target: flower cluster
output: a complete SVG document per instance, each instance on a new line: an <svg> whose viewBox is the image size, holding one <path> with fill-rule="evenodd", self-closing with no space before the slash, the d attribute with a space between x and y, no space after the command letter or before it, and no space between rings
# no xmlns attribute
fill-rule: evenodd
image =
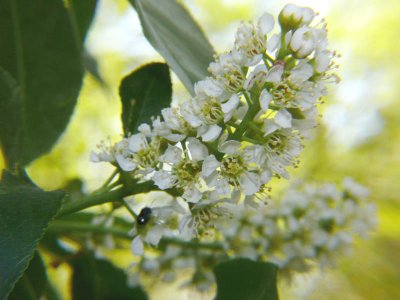
<svg viewBox="0 0 400 300"><path fill-rule="evenodd" d="M369 191L349 178L345 178L342 185L342 190L338 190L333 184L327 184L320 186L302 185L298 182L289 189L281 199L275 199L267 205L260 205L256 208L242 204L236 205L224 203L224 208L230 212L230 217L210 219L212 225L213 241L201 244L195 241L186 242L175 239L165 239L156 251L146 252L136 266L135 274L163 276L164 280L169 281L173 279L184 269L189 269L193 270L192 276L189 282L196 285L200 290L206 289L214 282L213 267L218 263L228 258L237 257L247 257L254 260L269 261L279 266L281 273L290 277L293 272L305 272L318 263L322 267L333 263L335 257L350 250L354 234L363 237L376 225L375 206L365 201Z"/></svg>
<svg viewBox="0 0 400 300"><path fill-rule="evenodd" d="M265 12L256 23L242 23L237 31L233 49L216 57L209 67L211 76L195 84L195 96L176 107L163 109L160 116L153 117L152 124L142 124L138 129L138 133L124 138L109 149L103 148L100 153L92 153L92 161L110 161L139 181L152 180L160 190L168 190L180 195L193 208L204 203L219 202L229 199L264 199L269 188L267 184L272 177L288 177L287 166L297 166L302 147L301 140L307 131L316 126L317 109L316 105L326 92L326 84L338 78L330 72L336 67L333 62L334 52L327 49L326 27L324 22L316 20L314 12L310 9L287 4L279 16L281 32L277 34L271 33L275 26L273 17Z"/></svg>
<svg viewBox="0 0 400 300"><path fill-rule="evenodd" d="M353 233L365 233L374 223L373 207L364 203L365 190L349 179L344 182L342 193L333 186L294 188L288 191L282 200L268 201L271 177L288 178L288 167L298 165L298 157L302 149L302 140L317 123L317 107L326 91L326 84L338 82L338 78L333 72L336 67L334 60L336 54L327 48L327 25L310 9L289 4L284 7L279 16L280 33L274 33L275 24L272 16L266 13L255 23L242 23L237 31L233 49L216 57L209 67L210 77L196 83L194 97L177 106L163 109L160 116L153 117L150 124L140 124L138 133L125 137L113 146L102 146L99 153L92 153L92 162L107 161L117 166L125 183L129 186L149 183L171 195L168 205L136 207L137 212L128 207L136 221L132 232L133 240L131 246L132 253L141 259L135 267L139 273L164 274L165 280L172 280L177 269L192 267L195 271L190 282L205 290L213 280L212 266L229 257L242 257L273 262L283 271L307 271L311 261L318 261L323 265L330 262L333 254L348 249Z"/></svg>

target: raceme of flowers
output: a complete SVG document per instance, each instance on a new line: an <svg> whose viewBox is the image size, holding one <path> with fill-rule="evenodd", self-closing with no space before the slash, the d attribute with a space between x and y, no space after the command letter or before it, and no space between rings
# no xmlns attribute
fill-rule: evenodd
<svg viewBox="0 0 400 300"><path fill-rule="evenodd" d="M211 76L195 83L195 96L178 106L163 109L160 116L153 117L151 124L140 124L138 133L125 137L113 146L101 145L99 152L90 154L93 162L105 161L112 163L137 183L149 181L175 198L165 207L143 207L136 215L136 224L132 231L134 237L131 248L134 255L143 256L142 270L147 268L146 249L160 246L160 239L197 240L210 243L223 241L220 255L242 256L271 261L283 268L306 269L308 258L318 258L329 262L331 253L349 245L351 236L341 228L364 229L369 227L366 216L369 211L359 210L358 196L350 200L342 197L331 185L323 189L307 190L301 195L290 194L279 204L271 201L265 205L270 189L268 185L272 177L289 178L287 167L299 165L298 157L302 149L302 141L317 124L317 106L326 92L326 84L338 82L334 60L336 53L328 49L326 24L311 9L289 4L284 7L279 16L280 33L274 33L276 28L274 18L268 13L263 14L256 23L242 23L237 31L233 49L217 56L209 66ZM169 246L156 262L159 266L185 251L187 259L191 251ZM211 275L197 269L196 276L208 284ZM204 249L209 259L217 259L214 252Z"/></svg>
<svg viewBox="0 0 400 300"><path fill-rule="evenodd" d="M213 237L211 242L198 246L194 243L183 243L173 239L166 239L156 251L145 252L133 269L132 279L137 282L141 276L153 276L168 281L172 281L181 274L183 269L192 270L192 274L187 284L194 284L199 290L207 290L214 281L213 269L217 263L232 257L245 257L255 260L269 261L280 267L280 274L290 279L294 272L306 272L317 264L323 267L334 263L334 258L351 250L351 246L354 234L363 237L376 225L375 206L365 201L369 191L349 178L345 178L342 185L342 190L338 190L334 184L327 184L319 186L303 185L299 182L286 191L282 199L275 199L266 205L259 205L255 207L243 204L224 203L219 209L229 211L232 215L228 218L220 218L209 216L209 235Z"/></svg>
<svg viewBox="0 0 400 300"><path fill-rule="evenodd" d="M272 176L288 178L287 166L297 166L302 146L301 140L317 123L317 104L326 92L326 83L337 81L337 76L330 72L336 67L331 59L336 55L327 48L326 25L322 20L316 21L312 9L288 5L282 11L279 18L281 34L272 34L275 19L267 12L255 23L242 23L237 32L233 50L216 57L209 67L212 76L198 82L195 86L195 96L179 106L163 109L160 116L154 117L151 125L143 124L138 127L139 133L126 137L111 147L105 147L98 153L92 153L92 161L107 161L113 163L139 180L152 180L160 190L173 190L194 206L199 203L241 197L264 198L268 183Z"/></svg>

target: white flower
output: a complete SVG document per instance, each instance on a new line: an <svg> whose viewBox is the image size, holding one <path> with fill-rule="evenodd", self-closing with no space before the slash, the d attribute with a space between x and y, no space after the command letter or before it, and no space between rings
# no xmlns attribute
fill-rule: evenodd
<svg viewBox="0 0 400 300"><path fill-rule="evenodd" d="M273 28L274 24L274 18L269 14L265 13L265 14L261 16L256 26L252 23L247 24L243 23L241 25L238 29L236 33L235 45L235 49L240 53L244 53L244 60L247 60L245 64L250 66L255 65L261 61L263 54L266 50L266 34L270 32Z"/></svg>
<svg viewBox="0 0 400 300"><path fill-rule="evenodd" d="M116 160L121 169L125 171L132 171L137 167L137 163L133 161L133 156L128 147L129 145L129 140L125 138L118 142L115 146L115 154Z"/></svg>
<svg viewBox="0 0 400 300"><path fill-rule="evenodd" d="M226 188L223 188L231 185L235 189L247 195L253 195L259 191L266 178L267 178L258 164L265 156L262 147L252 146L247 147L244 151L240 151L241 143L233 140L229 140L222 143L219 147L219 151L226 154L220 161L217 161L214 156L210 156L203 162L202 173L208 185L219 191L221 197L226 196L227 192Z"/></svg>
<svg viewBox="0 0 400 300"><path fill-rule="evenodd" d="M242 66L246 66L246 59L240 52L236 51L231 52L222 54L218 56L215 62L210 63L209 67L209 71L213 74L218 81L221 82L227 91L235 93L241 91L246 78L244 71L242 70Z"/></svg>
<svg viewBox="0 0 400 300"><path fill-rule="evenodd" d="M97 152L91 151L90 156L90 161L93 162L115 162L115 148L110 145L106 145L104 141L102 141L97 147L99 151L100 152Z"/></svg>
<svg viewBox="0 0 400 300"><path fill-rule="evenodd" d="M200 161L204 160L208 155L208 148L197 139L193 138L188 138L186 144L187 150L183 151L180 147L169 145L164 154L160 157L160 161L165 164L165 168L154 172L152 179L159 188L163 190L170 188L175 187L182 191L182 197L190 202L197 203L201 198L202 194L200 190L203 185L203 180L201 177L201 166Z"/></svg>
<svg viewBox="0 0 400 300"><path fill-rule="evenodd" d="M317 40L316 36L315 31L313 28L305 27L301 27L295 31L290 41L290 48L295 56L295 57L300 58L304 58L311 54L316 48L317 44Z"/></svg>

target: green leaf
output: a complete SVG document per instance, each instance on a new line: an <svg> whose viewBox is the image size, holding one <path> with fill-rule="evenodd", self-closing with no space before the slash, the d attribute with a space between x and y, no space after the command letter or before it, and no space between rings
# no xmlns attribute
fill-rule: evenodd
<svg viewBox="0 0 400 300"><path fill-rule="evenodd" d="M16 154L6 158L9 167L13 168L15 164L25 165L41 155L49 151L67 125L76 103L83 76L82 61L79 44L63 1L52 1L0 0L0 55L0 66L10 74L15 80L12 85L14 91L19 88L20 100L5 98L1 97L0 102L13 103L19 102L19 107L6 105L0 112L0 119L3 124L7 123L14 128L19 137L12 143L12 147L17 149ZM2 147L9 147L9 143L4 140L8 133L0 133ZM5 155L10 155L11 149L4 149ZM2 74L2 82L6 75ZM4 131L1 125L0 131Z"/></svg>
<svg viewBox="0 0 400 300"><path fill-rule="evenodd" d="M4 180L0 184L0 299L5 298L11 291L15 283L25 271L33 255L38 242L41 238L49 223L60 209L64 195L63 191L58 191L46 192L35 186L25 178L16 177L4 170L3 175Z"/></svg>
<svg viewBox="0 0 400 300"><path fill-rule="evenodd" d="M228 261L220 264L213 270L216 276L217 286L217 294L215 300L277 300L278 296L276 278L277 267L271 263L259 262L255 262L248 259L241 258Z"/></svg>
<svg viewBox="0 0 400 300"><path fill-rule="evenodd" d="M144 34L152 45L164 58L183 83L189 92L194 96L194 83L205 78L208 74L208 65L213 60L214 50L201 29L192 18L186 9L175 0L129 0L138 13L143 28Z"/></svg>
<svg viewBox="0 0 400 300"><path fill-rule="evenodd" d="M11 164L18 160L20 150L19 146L21 142L21 127L17 125L22 122L21 117L21 112L22 104L20 90L16 81L9 73L0 67L0 141L4 156L7 160L7 164ZM3 112L7 112L7 117L3 117Z"/></svg>
<svg viewBox="0 0 400 300"><path fill-rule="evenodd" d="M170 105L172 98L172 87L168 65L161 63L153 63L141 67L135 70L124 78L121 82L119 91L122 103L122 117L123 127L125 135L136 132L139 125L143 123L150 123L151 117L159 115L162 109Z"/></svg>
<svg viewBox="0 0 400 300"><path fill-rule="evenodd" d="M27 269L22 277L18 281L9 297L9 300L13 300L24 299L24 300L31 299L35 300L40 298L46 291L47 285L47 274L45 266L42 258L40 254L36 252Z"/></svg>
<svg viewBox="0 0 400 300"><path fill-rule="evenodd" d="M72 263L73 272L72 279L72 299L78 300L83 299L89 299L104 300L109 299L144 300L148 299L143 290L138 287L134 288L127 286L127 277L123 270L116 267L108 260L96 258L92 253L87 253L81 252Z"/></svg>
<svg viewBox="0 0 400 300"><path fill-rule="evenodd" d="M81 42L84 43L86 36L92 22L93 18L95 14L97 4L97 0L84 0L86 1L78 0L67 0L69 12L72 19L73 25Z"/></svg>

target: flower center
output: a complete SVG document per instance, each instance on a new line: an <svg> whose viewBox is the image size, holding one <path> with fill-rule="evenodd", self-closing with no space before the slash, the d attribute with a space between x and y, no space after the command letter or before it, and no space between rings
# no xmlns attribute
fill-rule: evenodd
<svg viewBox="0 0 400 300"><path fill-rule="evenodd" d="M287 106L291 106L293 105L293 101L296 95L296 91L293 86L292 86L287 82L280 82L280 83L273 87L270 92L272 94L274 102L277 104L283 105L287 107Z"/></svg>
<svg viewBox="0 0 400 300"><path fill-rule="evenodd" d="M221 164L221 171L222 175L228 177L231 181L236 182L241 174L245 171L246 167L245 168L245 163L242 157L238 155L229 155L225 157L224 157Z"/></svg>
<svg viewBox="0 0 400 300"><path fill-rule="evenodd" d="M211 100L206 102L203 106L201 110L202 113L205 120L208 124L216 124L223 120L224 115L222 109L221 104L214 99Z"/></svg>
<svg viewBox="0 0 400 300"><path fill-rule="evenodd" d="M182 160L174 169L174 171L178 179L180 186L184 186L194 181L198 178L200 171L200 167L197 162L192 161Z"/></svg>

